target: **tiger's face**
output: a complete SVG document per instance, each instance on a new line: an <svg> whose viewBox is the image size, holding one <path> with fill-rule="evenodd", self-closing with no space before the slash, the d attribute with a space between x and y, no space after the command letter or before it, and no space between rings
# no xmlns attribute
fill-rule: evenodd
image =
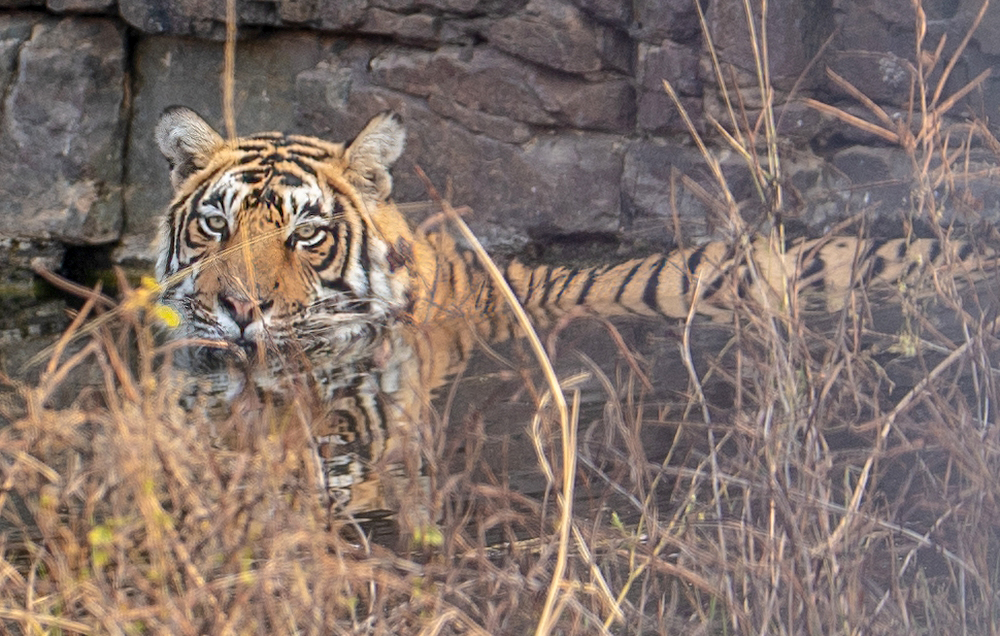
<svg viewBox="0 0 1000 636"><path fill-rule="evenodd" d="M390 167L402 151L405 133L397 114L381 114L372 119L351 145L329 143L312 137L268 133L226 141L192 110L174 106L163 113L156 129L157 145L171 164L171 179L175 194L160 235L157 276L166 289L165 300L181 311L189 335L247 348L263 345L275 349L296 341L306 349L325 344L344 344L364 337L407 307L411 282L406 262L411 235L399 212L387 202L391 187Z"/></svg>

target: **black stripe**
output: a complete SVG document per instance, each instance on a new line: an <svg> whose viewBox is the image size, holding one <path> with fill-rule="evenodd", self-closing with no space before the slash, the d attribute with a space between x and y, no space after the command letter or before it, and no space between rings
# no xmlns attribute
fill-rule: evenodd
<svg viewBox="0 0 1000 636"><path fill-rule="evenodd" d="M962 246L959 252L958 257L963 263L967 259L972 255L974 251L974 247L971 243L967 243Z"/></svg>
<svg viewBox="0 0 1000 636"><path fill-rule="evenodd" d="M579 268L573 268L568 274L563 283L559 291L556 296L555 303L557 306L561 299L563 294L570 284L580 271Z"/></svg>
<svg viewBox="0 0 1000 636"><path fill-rule="evenodd" d="M871 240L861 259L863 262L871 257L878 252L878 250L888 242L888 239L881 238Z"/></svg>
<svg viewBox="0 0 1000 636"><path fill-rule="evenodd" d="M332 213L332 220L336 220L337 218L345 216L345 209L343 205L339 200L335 198Z"/></svg>
<svg viewBox="0 0 1000 636"><path fill-rule="evenodd" d="M453 332L452 343L452 348L457 354L456 358L457 358L456 362L461 363L466 362L468 352L462 340L462 336L464 332L462 329L458 329Z"/></svg>
<svg viewBox="0 0 1000 636"><path fill-rule="evenodd" d="M800 280L804 281L814 275L823 273L825 266L825 261L817 255L807 266L800 276ZM821 275L814 281L809 283L810 288L816 289L822 291L825 287L825 277Z"/></svg>
<svg viewBox="0 0 1000 636"><path fill-rule="evenodd" d="M619 303L620 299L628 285L632 280L642 264L641 261L632 268L624 278L619 287L614 299L614 303Z"/></svg>
<svg viewBox="0 0 1000 636"><path fill-rule="evenodd" d="M309 174L314 174L315 170L314 166L303 158L298 156L289 156L284 158L285 161L296 165L305 172Z"/></svg>
<svg viewBox="0 0 1000 636"><path fill-rule="evenodd" d="M939 241L934 240L931 245L928 256L928 264L933 264L937 259L941 253L941 246ZM959 259L963 261L966 257L960 254ZM965 247L970 247L967 243Z"/></svg>
<svg viewBox="0 0 1000 636"><path fill-rule="evenodd" d="M667 256L662 256L653 269L647 281L642 297L643 303L652 310L658 313L663 313L657 304L657 293L660 273L668 260Z"/></svg>
<svg viewBox="0 0 1000 636"><path fill-rule="evenodd" d="M753 284L753 279L749 269L745 269L737 285L737 297L741 299L746 299ZM721 282L721 276L716 281Z"/></svg>
<svg viewBox="0 0 1000 636"><path fill-rule="evenodd" d="M331 237L330 241L331 245L323 259L314 269L317 271L321 278L323 274L331 265L336 258L338 251L338 237L336 233L336 228L329 228L329 230Z"/></svg>
<svg viewBox="0 0 1000 636"><path fill-rule="evenodd" d="M348 224L341 224L340 238L343 246L342 250L343 260L339 275L341 279L346 279L353 255L354 249L354 239L352 227Z"/></svg>
<svg viewBox="0 0 1000 636"><path fill-rule="evenodd" d="M448 284L452 297L460 302L464 299L457 298L457 292L458 288L456 279L455 266L455 262L449 259L447 262L448 272Z"/></svg>
<svg viewBox="0 0 1000 636"><path fill-rule="evenodd" d="M686 271L681 272L681 292L683 296L688 294L696 272L702 260L704 252L707 248L707 244L698 248L688 257L686 265Z"/></svg>
<svg viewBox="0 0 1000 636"><path fill-rule="evenodd" d="M365 274L368 290L371 291L371 272L372 270L370 257L369 238L369 233L366 225L362 225L362 234L359 260L360 266Z"/></svg>
<svg viewBox="0 0 1000 636"><path fill-rule="evenodd" d="M193 250L197 250L205 246L205 243L198 242L193 239L189 231L184 231L184 242L187 247Z"/></svg>
<svg viewBox="0 0 1000 636"><path fill-rule="evenodd" d="M282 170L275 171L286 186L295 187L302 186L304 182L302 178L290 172Z"/></svg>
<svg viewBox="0 0 1000 636"><path fill-rule="evenodd" d="M255 184L259 183L263 180L266 171L262 169L254 169L250 170L247 170L241 173L241 179L246 184Z"/></svg>
<svg viewBox="0 0 1000 636"><path fill-rule="evenodd" d="M549 267L546 272L545 278L542 284L543 286L543 292L539 303L541 306L545 306L553 288L558 279L554 280L553 281L552 276L554 269L553 267Z"/></svg>
<svg viewBox="0 0 1000 636"><path fill-rule="evenodd" d="M167 251L166 261L166 271L169 271L170 266L179 250L179 244L181 233L187 225L178 224L178 212L184 210L186 206L180 205L171 206L168 216L168 221L170 229L170 240Z"/></svg>
<svg viewBox="0 0 1000 636"><path fill-rule="evenodd" d="M825 266L825 261L819 256L815 256L808 264L801 274L799 279L805 279L821 272Z"/></svg>
<svg viewBox="0 0 1000 636"><path fill-rule="evenodd" d="M901 260L906 256L908 249L908 244L906 240L900 239L897 248L897 258Z"/></svg>
<svg viewBox="0 0 1000 636"><path fill-rule="evenodd" d="M578 305L583 305L585 302L591 288L598 277L599 273L603 273L604 268L594 268L589 271L587 280L585 282L580 294L577 298L576 303Z"/></svg>
<svg viewBox="0 0 1000 636"><path fill-rule="evenodd" d="M528 282L525 291L524 298L520 300L523 305L527 305L533 291L536 270L532 269L530 273Z"/></svg>
<svg viewBox="0 0 1000 636"><path fill-rule="evenodd" d="M344 313L367 314L371 313L371 303L369 300L351 299L346 302L341 304L339 308L339 313Z"/></svg>
<svg viewBox="0 0 1000 636"><path fill-rule="evenodd" d="M258 142L250 141L241 142L237 147L237 150L248 153L254 158L256 158L260 156L261 151L267 150L272 148L273 144L268 141L262 140Z"/></svg>
<svg viewBox="0 0 1000 636"><path fill-rule="evenodd" d="M375 409L378 420L378 422L373 423L378 426L380 431L386 431L390 421L386 411L382 392L377 392L373 397L375 404ZM371 435L371 425L365 433L366 438L378 438ZM369 463L372 459L372 454L369 450L368 459ZM370 449L371 444L368 445Z"/></svg>
<svg viewBox="0 0 1000 636"><path fill-rule="evenodd" d="M351 289L342 279L326 280L321 277L320 280L321 286L325 289L341 292L347 294L353 293Z"/></svg>
<svg viewBox="0 0 1000 636"><path fill-rule="evenodd" d="M317 147L317 148L307 146L303 147L297 147L298 144L289 147L289 152L319 162L330 159L331 155L330 153Z"/></svg>
<svg viewBox="0 0 1000 636"><path fill-rule="evenodd" d="M725 272L717 276L711 284L706 290L702 297L706 299L710 298L718 292L721 288L724 282L725 276Z"/></svg>
<svg viewBox="0 0 1000 636"><path fill-rule="evenodd" d="M321 207L319 201L313 201L303 204L296 212L298 217L301 219L322 218L322 213Z"/></svg>
<svg viewBox="0 0 1000 636"><path fill-rule="evenodd" d="M881 275L885 268L886 262L884 258L880 256L876 256L873 260L871 266L869 276L870 280L874 280Z"/></svg>

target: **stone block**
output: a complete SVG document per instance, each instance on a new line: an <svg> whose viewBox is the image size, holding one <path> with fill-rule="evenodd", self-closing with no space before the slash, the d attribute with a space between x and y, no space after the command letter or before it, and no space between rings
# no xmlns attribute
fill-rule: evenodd
<svg viewBox="0 0 1000 636"><path fill-rule="evenodd" d="M619 0L572 0L573 4L599 22L606 23L621 28L628 28L632 20L633 9L630 3Z"/></svg>
<svg viewBox="0 0 1000 636"><path fill-rule="evenodd" d="M108 12L115 6L116 0L47 0L46 6L49 11L56 13L103 13Z"/></svg>
<svg viewBox="0 0 1000 636"><path fill-rule="evenodd" d="M376 83L414 95L431 98L431 106L441 114L462 121L471 129L505 141L523 141L503 119L541 126L561 126L613 132L628 132L634 123L634 94L630 82L625 78L611 76L592 81L555 72L529 64L488 47L444 47L432 53L392 50L385 52L372 61L373 78Z"/></svg>
<svg viewBox="0 0 1000 636"><path fill-rule="evenodd" d="M626 231L632 233L646 233L656 231L677 242L698 241L713 236L716 219L706 206L681 184L681 175L688 175L703 185L708 185L704 163L696 150L679 144L663 141L652 140L631 143L626 151L622 179L622 196Z"/></svg>
<svg viewBox="0 0 1000 636"><path fill-rule="evenodd" d="M469 17L509 15L524 6L526 0L372 0L372 6L403 14L411 14L423 10L428 10L432 13L439 15L446 14Z"/></svg>
<svg viewBox="0 0 1000 636"><path fill-rule="evenodd" d="M853 50L849 51L837 51L831 54L828 67L839 75L860 92L877 103L888 104L901 108L909 102L913 66L909 61L890 52L875 52L864 50ZM855 97L831 80L826 82L832 93L856 103Z"/></svg>
<svg viewBox="0 0 1000 636"><path fill-rule="evenodd" d="M625 152L622 180L623 212L626 230L633 233L657 232L676 242L701 242L708 238L726 238L716 232L724 219L682 184L682 177L687 176L721 200L721 195L699 151L689 146L661 140L634 141ZM731 160L724 163L726 182L737 201L750 200L754 191L744 164Z"/></svg>
<svg viewBox="0 0 1000 636"><path fill-rule="evenodd" d="M814 79L807 77L807 83L801 84L800 79L810 61L833 31L834 25L832 8L822 3L811 6L798 0L780 0L769 3L766 30L768 48L768 64L771 83L776 88L786 91L798 82L801 90L814 84ZM723 64L729 64L751 75L756 81L756 64L754 51L760 48L763 37L759 5L753 3L754 36L750 33L744 3L725 0L716 0L711 3L707 17L717 55ZM819 70L814 68L813 75L818 76Z"/></svg>
<svg viewBox="0 0 1000 636"><path fill-rule="evenodd" d="M630 73L634 64L632 43L624 32L595 22L574 6L560 0L530 0L522 10L515 14L491 23L485 33L488 40L498 49L540 65L571 73L585 73L606 70L613 70Z"/></svg>
<svg viewBox="0 0 1000 636"><path fill-rule="evenodd" d="M56 240L73 244L95 244L117 240L122 224L121 190L124 126L122 115L125 87L123 34L111 20L84 18L51 19L34 16L4 15L0 17L2 86L5 97L0 114L0 164L6 167L0 174L0 234L8 237Z"/></svg>
<svg viewBox="0 0 1000 636"><path fill-rule="evenodd" d="M637 112L638 125L641 129L653 132L688 132L675 106L665 90L662 81L669 81L679 97L692 120L701 121L701 99L702 87L700 77L698 51L666 40L657 46L640 44L638 50L639 86Z"/></svg>
<svg viewBox="0 0 1000 636"><path fill-rule="evenodd" d="M658 43L666 39L681 43L697 45L700 40L701 28L693 0L633 0L633 25L635 36L639 40L651 43Z"/></svg>
<svg viewBox="0 0 1000 636"><path fill-rule="evenodd" d="M973 35L972 40L982 53L993 56L1000 55L1000 38L995 36L1000 30L1000 5L992 4L986 11L979 29ZM966 0L961 2L962 8L956 21L964 25L971 24L972 19L978 11L982 2L976 3Z"/></svg>
<svg viewBox="0 0 1000 636"><path fill-rule="evenodd" d="M156 34L161 33L190 35L219 38L224 36L225 0L119 0L118 4L121 17L130 25L143 32ZM244 19L240 23L247 24Z"/></svg>
<svg viewBox="0 0 1000 636"><path fill-rule="evenodd" d="M223 39L225 31L226 0L118 0L119 12L124 20L141 31L153 34L191 35L214 39ZM316 0L277 0L269 1L237 2L237 21L240 26L309 26L325 30L356 28L365 21L369 4L367 0L339 0L335 2L324 2Z"/></svg>
<svg viewBox="0 0 1000 636"><path fill-rule="evenodd" d="M910 209L913 184L912 165L904 151L898 148L877 148L856 146L847 148L836 153L831 159L831 165L850 181L850 185L845 191L850 194L850 201L856 211L875 209L882 212Z"/></svg>

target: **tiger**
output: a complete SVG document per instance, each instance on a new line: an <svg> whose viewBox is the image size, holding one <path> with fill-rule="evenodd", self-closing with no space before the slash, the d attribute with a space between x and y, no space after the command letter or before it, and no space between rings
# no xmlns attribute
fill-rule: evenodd
<svg viewBox="0 0 1000 636"><path fill-rule="evenodd" d="M406 134L401 116L389 111L374 116L350 143L335 143L304 135L269 132L226 140L194 111L178 105L164 111L155 128L156 143L169 164L173 196L160 231L155 272L166 302L183 316L182 335L202 344L192 345L188 368L212 376L228 396L246 390L279 392L289 377L306 377L330 407L312 431L322 483L338 508L356 510L398 507L383 484L371 484L379 459L404 456L433 391L462 368L477 341L494 342L518 336L518 327L504 306L499 288L472 250L444 227L425 228L411 223L392 199L392 167L403 151ZM852 288L899 285L922 272L958 263L969 271L981 271L983 254L968 243L922 239L874 240L840 235L777 246L767 238L748 239L741 250L721 240L599 267L529 266L514 258L505 265L504 278L525 310L540 324L583 309L607 316L637 315L677 321L699 316L716 321L730 314L736 302L752 301L777 306L802 293L823 311L836 311Z"/></svg>

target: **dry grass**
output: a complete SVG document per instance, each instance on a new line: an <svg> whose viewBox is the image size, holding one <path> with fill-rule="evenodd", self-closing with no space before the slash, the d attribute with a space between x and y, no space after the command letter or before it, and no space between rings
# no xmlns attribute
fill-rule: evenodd
<svg viewBox="0 0 1000 636"><path fill-rule="evenodd" d="M159 310L150 289L129 290L116 308L93 293L36 380L26 384L7 379L0 400L0 612L1 631L19 633L603 634L993 634L1000 630L1000 432L994 424L1000 393L995 379L997 291L987 281L969 285L962 273L942 270L892 294L870 299L860 288L845 296L843 312L813 317L791 293L780 306L740 305L730 325L704 325L692 317L671 331L658 359L633 354L610 325L608 342L621 350L619 369L571 356L583 374L558 379L513 359L496 376L535 406L533 419L491 427L488 394L462 412L454 399L469 377L442 391L421 451L431 487L424 502L439 521L416 541L334 514L318 495L308 431L323 405L288 408L273 404L237 403L225 418L179 407L186 380L169 364L177 346L153 338ZM909 151L914 168L915 216L939 219L933 191L943 184L960 193L963 158L973 144L1000 148L982 125L948 125L946 115L956 102L940 92L951 66L920 41L914 77L913 118L886 132ZM748 161L768 209L781 211L781 176L770 106L761 113L760 125L731 105L731 123L710 123ZM736 237L749 235L717 169L718 182L700 187ZM560 324L549 337L548 356L565 360L577 325ZM531 495L518 491L510 468L540 476ZM601 393L597 408L581 408L583 386ZM758 62L761 90L767 95L766 58ZM740 255L754 268L749 240Z"/></svg>

